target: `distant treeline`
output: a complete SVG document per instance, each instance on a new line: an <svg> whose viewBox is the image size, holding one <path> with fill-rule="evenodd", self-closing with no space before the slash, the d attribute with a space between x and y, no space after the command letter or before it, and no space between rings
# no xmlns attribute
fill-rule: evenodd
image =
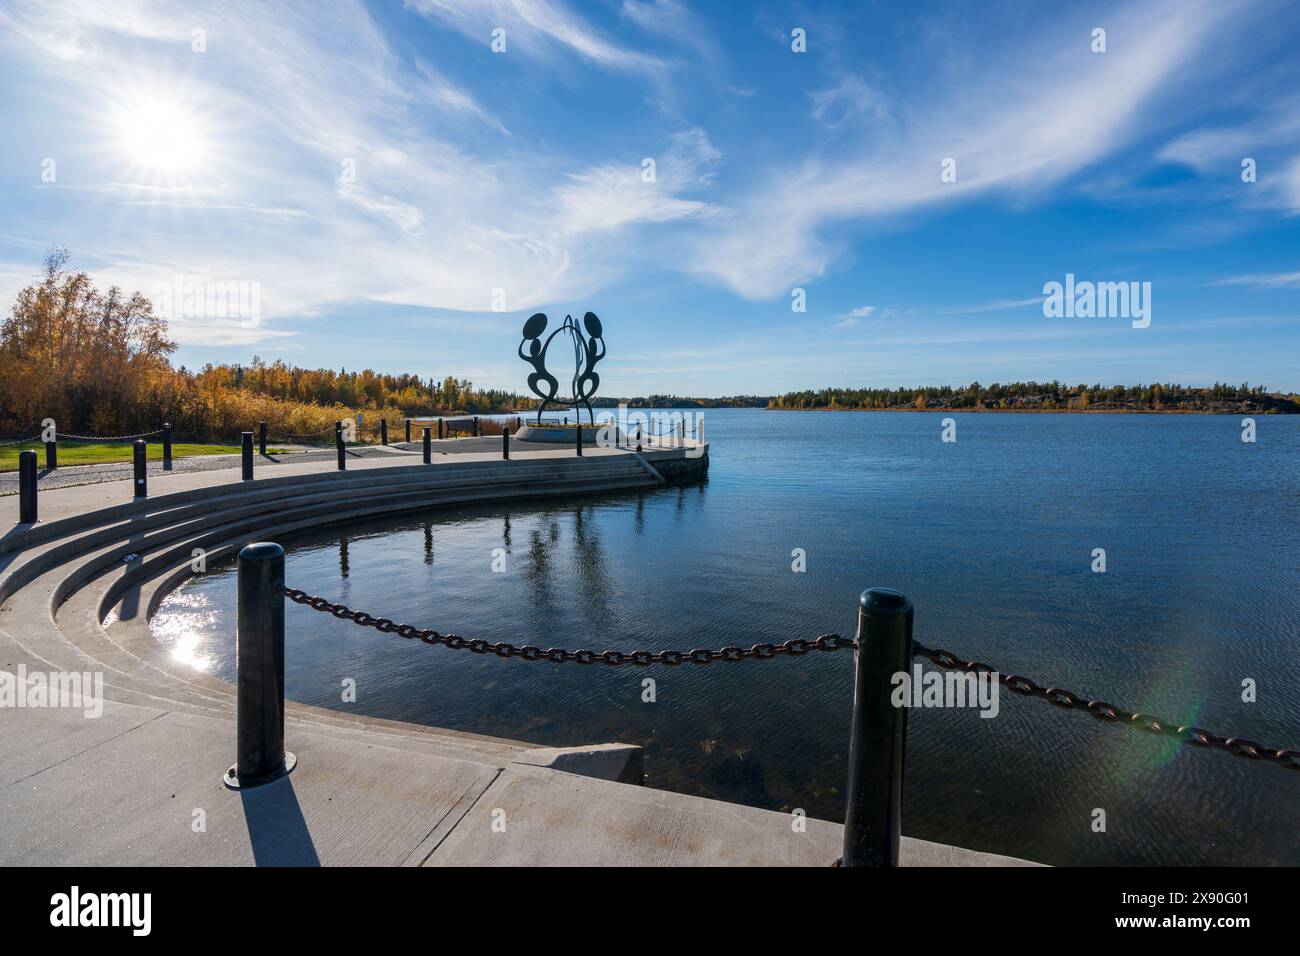
<svg viewBox="0 0 1300 956"><path fill-rule="evenodd" d="M448 376L440 382L410 374L386 375L369 370L355 371L301 368L287 365L280 359L268 365L255 356L249 365L205 365L195 378L201 384L214 380L222 386L292 403L367 409L391 408L411 417L432 413L460 410L474 414L530 408L536 401L505 390L476 388L470 381Z"/></svg>
<svg viewBox="0 0 1300 956"><path fill-rule="evenodd" d="M1272 393L1262 386L1217 384L1199 388L1170 383L1126 386L1070 385L1054 381L1046 383L1030 382L985 385L975 382L964 387L928 386L909 388L832 388L791 392L773 398L768 406L775 409L861 409L892 410L925 409L1033 411L1106 411L1261 412L1300 413L1300 395Z"/></svg>
<svg viewBox="0 0 1300 956"><path fill-rule="evenodd" d="M531 408L535 400L499 390L474 388L471 382L450 377L438 381L413 375L381 375L376 372L297 368L278 361L269 365L256 358L248 365L208 365L196 372L170 364L176 345L168 336L167 321L155 314L150 300L138 292L128 297L115 287L101 293L86 273L68 271L66 250L56 250L47 258L42 279L21 291L0 331L0 435L25 437L40 431L42 420L53 418L59 433L113 435L151 431L170 420L178 437L228 440L266 420L273 436L310 435L329 428L334 421L364 412L367 427L383 418L396 425L404 417L446 412L487 413Z"/></svg>
<svg viewBox="0 0 1300 956"><path fill-rule="evenodd" d="M623 398L609 398L599 397L592 400L593 407L612 408L625 403L628 407L675 408L714 408L733 407L766 408L774 400L769 396L726 396L719 398L703 398L653 394L645 397Z"/></svg>

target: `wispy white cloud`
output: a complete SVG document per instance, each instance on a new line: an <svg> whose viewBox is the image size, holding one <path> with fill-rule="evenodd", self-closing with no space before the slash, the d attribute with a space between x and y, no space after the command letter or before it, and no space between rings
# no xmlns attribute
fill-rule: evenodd
<svg viewBox="0 0 1300 956"><path fill-rule="evenodd" d="M483 108L469 92L449 80L441 73L425 61L417 59L416 64L418 70L427 82L427 93L430 101L441 108L455 112L471 114L504 134L509 135L509 132L499 119Z"/></svg>
<svg viewBox="0 0 1300 956"><path fill-rule="evenodd" d="M655 74L661 74L670 65L662 59L627 47L610 38L565 4L548 0L405 0L406 5L427 17L457 30L487 47L491 42L493 29L505 30L506 55L515 50L530 57L553 58L557 52L572 51L591 62L610 69Z"/></svg>
<svg viewBox="0 0 1300 956"><path fill-rule="evenodd" d="M1165 145L1157 154L1158 160L1184 165L1203 175L1228 178L1240 182L1243 162L1253 160L1255 182L1242 182L1237 195L1242 205L1284 209L1292 213L1300 213L1300 97L1290 96L1269 102L1257 113L1237 125L1201 127L1180 135Z"/></svg>
<svg viewBox="0 0 1300 956"><path fill-rule="evenodd" d="M855 327L861 324L862 320L871 316L877 311L877 306L869 305L855 308L840 316L837 326L846 328Z"/></svg>
<svg viewBox="0 0 1300 956"><path fill-rule="evenodd" d="M1260 274L1246 274L1227 277L1215 281L1210 285L1217 286L1240 286L1269 289L1284 288L1300 288L1300 271L1295 272Z"/></svg>
<svg viewBox="0 0 1300 956"><path fill-rule="evenodd" d="M878 121L888 121L891 117L888 100L880 91L866 83L860 76L846 75L834 86L812 91L809 95L813 104L812 114L815 119L832 128L845 126L868 118Z"/></svg>
<svg viewBox="0 0 1300 956"><path fill-rule="evenodd" d="M701 129L687 129L669 138L657 160L657 182L643 184L635 158L577 161L556 148L505 154L480 138L508 132L491 110L430 60L403 61L358 0L270 5L239 0L202 8L131 3L110 17L103 4L54 0L47 4L18 3L4 10L4 55L40 71L50 88L86 101L69 122L86 125L95 144L112 138L103 126L107 103L138 87L184 98L187 112L202 111L204 169L183 183L132 179L120 158L100 148L95 157L102 185L88 186L62 178L57 188L85 188L115 212L115 229L68 236L78 260L99 260L103 278L146 290L178 272L260 283L265 321L261 329L219 331L176 323L181 342L249 342L272 336L274 320L367 300L470 312L489 310L499 288L509 309L523 309L597 289L630 267L628 230L707 217L715 210L706 200L686 194L707 189L721 156ZM552 47L578 52L599 68L654 72L662 64L611 41L560 3L430 3L416 4L423 14L475 31L480 17L508 26L512 53ZM192 70L190 23L207 29L210 57L202 73Z"/></svg>
<svg viewBox="0 0 1300 956"><path fill-rule="evenodd" d="M752 195L737 203L736 217L700 239L690 259L696 272L752 300L774 297L824 273L836 250L825 237L826 228L845 221L876 222L929 207L964 201L993 192L1025 193L1043 190L1132 140L1144 107L1173 80L1230 9L1230 4L1161 1L1138 8L1119 8L1108 16L1111 52L1097 56L1076 38L1089 32L1073 17L1054 36L1035 39L1035 64L1027 65L1019 48L1014 70L991 67L976 86L946 90L941 100L909 110L907 122L884 144L874 143L836 159L813 159L770 173ZM941 182L940 163L949 156L957 161L957 181Z"/></svg>
<svg viewBox="0 0 1300 956"><path fill-rule="evenodd" d="M1021 299L1000 299L974 305L957 306L939 310L941 314L959 315L964 314L974 314L1008 310L1027 307L1032 305L1040 307L1045 298L1040 295Z"/></svg>

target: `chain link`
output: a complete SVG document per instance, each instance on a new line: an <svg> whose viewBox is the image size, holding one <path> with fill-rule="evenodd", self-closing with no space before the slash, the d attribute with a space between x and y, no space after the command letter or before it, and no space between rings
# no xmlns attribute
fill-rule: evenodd
<svg viewBox="0 0 1300 956"><path fill-rule="evenodd" d="M761 643L748 648L730 646L717 649L616 651L573 650L468 639L368 614L294 588L284 588L284 595L291 601L363 626L430 644L506 658L517 657L527 661L595 663L617 666L629 663L637 666L694 664L803 655L809 652L856 648L856 642L836 634L826 634L810 640L790 639L781 644ZM1101 720L1117 723L1153 735L1173 738L1186 745L1223 750L1236 756L1274 762L1287 769L1300 770L1300 750L1268 747L1245 738L1220 736L1194 726L1180 725L1146 714L1127 711L1109 703L1055 687L1044 687L1021 675L999 673L990 665L960 658L948 650L929 648L914 642L913 656L927 659L941 669L981 673L998 673L998 682L1019 695L1041 698L1062 709L1083 711Z"/></svg>
<svg viewBox="0 0 1300 956"><path fill-rule="evenodd" d="M1130 712L1110 703L1056 687L1044 687L1023 676L998 672L998 682L1019 695L1041 698L1062 709L1083 711L1103 721L1117 723L1149 734L1177 739L1181 743L1200 747L1224 750L1234 755L1256 760L1272 761L1287 769L1300 770L1300 749L1272 748L1243 738L1219 736L1201 728L1180 724L1138 712ZM929 648L913 643L913 655L927 659L940 668L978 673L994 673L994 668L981 662L964 660L947 650Z"/></svg>
<svg viewBox="0 0 1300 956"><path fill-rule="evenodd" d="M655 664L674 666L685 663L708 664L714 661L735 661L747 659L767 659L782 655L799 656L812 651L827 651L855 647L854 642L835 634L823 635L811 640L793 639L780 644L763 643L747 648L732 646L716 649L699 648L691 650L631 651L546 648L534 645L517 646L507 642L491 642L481 639L469 640L454 634L442 634L432 629L424 629L368 614L294 588L285 588L285 595L291 601L354 623L408 639L417 639L425 643L484 654L490 653L503 658L518 657L528 661L574 662L581 664L599 663L614 666L629 664L644 666Z"/></svg>
<svg viewBox="0 0 1300 956"><path fill-rule="evenodd" d="M298 435L299 434L290 434L286 433L285 439L289 440L308 439L315 439L335 431L335 426L331 425L320 431L315 433ZM271 440L268 435L268 440Z"/></svg>
<svg viewBox="0 0 1300 956"><path fill-rule="evenodd" d="M118 441L131 440L151 437L163 434L162 429L154 431L131 435L109 436L93 436L58 433L56 437L61 439L95 441Z"/></svg>
<svg viewBox="0 0 1300 956"><path fill-rule="evenodd" d="M41 436L39 434L30 438L10 440L0 441L0 447L4 447L31 443L39 440Z"/></svg>

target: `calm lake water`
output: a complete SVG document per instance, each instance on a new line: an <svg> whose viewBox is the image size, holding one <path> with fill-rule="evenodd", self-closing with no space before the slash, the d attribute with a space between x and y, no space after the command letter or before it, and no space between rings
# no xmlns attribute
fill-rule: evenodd
<svg viewBox="0 0 1300 956"><path fill-rule="evenodd" d="M852 632L857 596L867 586L893 586L913 598L917 641L1135 710L1276 746L1300 746L1300 417L1258 417L1258 442L1242 443L1239 416L771 412L745 409L705 411L712 466L707 483L630 495L429 512L286 539L289 583L377 614L470 637L573 648L693 648ZM290 604L287 613L287 693L310 704L553 745L625 740L646 746L649 786L842 820L851 692L851 652L680 668L587 667L497 659L404 641ZM903 828L911 836L1063 864L1300 864L1300 773L1159 739L1004 692L998 717L984 720L973 710L913 710L909 723ZM217 566L167 599L154 623L155 633L224 678L234 679L235 568ZM939 441L944 417L957 420L957 442ZM340 703L343 679L357 681L357 703ZM1091 571L1094 548L1106 549L1106 573ZM496 548L508 552L506 573L490 570ZM1258 702L1242 702L1242 681L1256 681ZM644 678L657 680L655 703L642 702ZM806 573L791 571L795 548L807 552ZM1106 833L1092 832L1096 808L1106 812Z"/></svg>

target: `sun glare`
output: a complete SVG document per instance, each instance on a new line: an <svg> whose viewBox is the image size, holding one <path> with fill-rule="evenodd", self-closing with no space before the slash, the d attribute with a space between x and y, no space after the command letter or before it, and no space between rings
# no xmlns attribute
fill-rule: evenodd
<svg viewBox="0 0 1300 956"><path fill-rule="evenodd" d="M139 174L157 179L176 181L192 179L208 161L211 144L208 132L193 106L177 95L161 90L153 90L146 92L134 92L119 103L113 113L114 145L121 159Z"/></svg>

